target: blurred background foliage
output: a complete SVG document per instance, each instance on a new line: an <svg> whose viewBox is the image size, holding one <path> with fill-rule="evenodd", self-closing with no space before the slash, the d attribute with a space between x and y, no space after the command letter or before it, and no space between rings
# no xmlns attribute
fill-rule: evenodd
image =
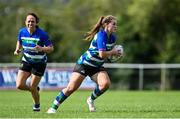
<svg viewBox="0 0 180 119"><path fill-rule="evenodd" d="M1 56L0 61L2 63L19 62L20 56L14 56L13 53L14 52L17 39L18 30L22 27L25 27L24 22L27 12L35 12L40 18L39 26L47 32L49 33L50 38L54 44L55 50L53 53L49 54L49 62L75 62L79 57L89 46L89 42L83 41L84 35L87 31L89 31L101 16L111 14L118 18L117 44L121 44L124 46L125 54L124 58L118 62L125 63L180 63L180 57L179 53L180 49L180 41L178 40L180 37L180 0L0 0L0 37L1 35L0 52Z"/></svg>

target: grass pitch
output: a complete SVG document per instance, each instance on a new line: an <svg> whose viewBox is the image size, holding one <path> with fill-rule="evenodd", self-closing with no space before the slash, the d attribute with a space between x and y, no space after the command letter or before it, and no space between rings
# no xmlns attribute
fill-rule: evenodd
<svg viewBox="0 0 180 119"><path fill-rule="evenodd" d="M51 106L51 104L58 93L58 91L40 91L41 99L41 112L32 112L32 101L30 93L28 92L16 90L15 91L9 90L10 91L4 90L0 90L0 118L180 118L180 92L176 91L160 92L162 91L108 91L96 100L95 103L97 110L96 112L90 113L87 108L86 99L91 93L91 91L77 91L70 96L59 108L56 114L46 114L47 109Z"/></svg>

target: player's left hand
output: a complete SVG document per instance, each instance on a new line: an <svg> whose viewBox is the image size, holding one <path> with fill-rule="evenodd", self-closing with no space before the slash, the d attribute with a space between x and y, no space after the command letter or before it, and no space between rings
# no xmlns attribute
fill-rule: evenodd
<svg viewBox="0 0 180 119"><path fill-rule="evenodd" d="M35 48L36 51L41 52L43 51L43 47L42 47L38 45L36 45Z"/></svg>

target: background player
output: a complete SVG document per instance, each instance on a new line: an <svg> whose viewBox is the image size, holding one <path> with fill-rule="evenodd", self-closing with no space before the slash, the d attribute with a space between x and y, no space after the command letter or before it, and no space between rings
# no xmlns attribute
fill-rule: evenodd
<svg viewBox="0 0 180 119"><path fill-rule="evenodd" d="M40 111L40 98L38 89L38 85L43 75L46 68L47 58L46 53L48 53L52 52L54 48L53 47L52 43L49 39L49 38L48 34L37 26L38 22L39 24L39 19L35 13L28 13L26 17L25 23L26 27L22 28L19 30L18 39L14 53L14 55L18 55L22 52L24 54L23 55L20 68L19 69L16 82L16 87L21 90L31 91L29 92L31 92L34 103L33 108L34 111ZM26 84L27 79L30 77L31 75L31 81L29 85Z"/></svg>

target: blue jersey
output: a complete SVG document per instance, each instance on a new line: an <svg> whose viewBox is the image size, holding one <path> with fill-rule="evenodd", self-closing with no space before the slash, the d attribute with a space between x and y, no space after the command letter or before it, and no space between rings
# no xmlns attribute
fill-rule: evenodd
<svg viewBox="0 0 180 119"><path fill-rule="evenodd" d="M22 28L19 30L18 39L19 43L22 45L23 51L23 55L22 60L30 63L45 63L47 62L47 58L46 53L42 52L39 52L35 50L34 49L35 46L38 45L42 47L47 46L52 46L52 42L49 39L49 38L48 34L39 28L36 28L35 32L31 35L28 31L27 28Z"/></svg>
<svg viewBox="0 0 180 119"><path fill-rule="evenodd" d="M113 47L115 44L116 38L114 34L112 34L108 37L107 33L102 29L97 33L96 34L91 42L89 49L82 55L81 56L78 60L77 63L80 64L88 65L94 67L101 67L104 63L105 59L104 59L100 57L99 56L99 51L110 51Z"/></svg>

